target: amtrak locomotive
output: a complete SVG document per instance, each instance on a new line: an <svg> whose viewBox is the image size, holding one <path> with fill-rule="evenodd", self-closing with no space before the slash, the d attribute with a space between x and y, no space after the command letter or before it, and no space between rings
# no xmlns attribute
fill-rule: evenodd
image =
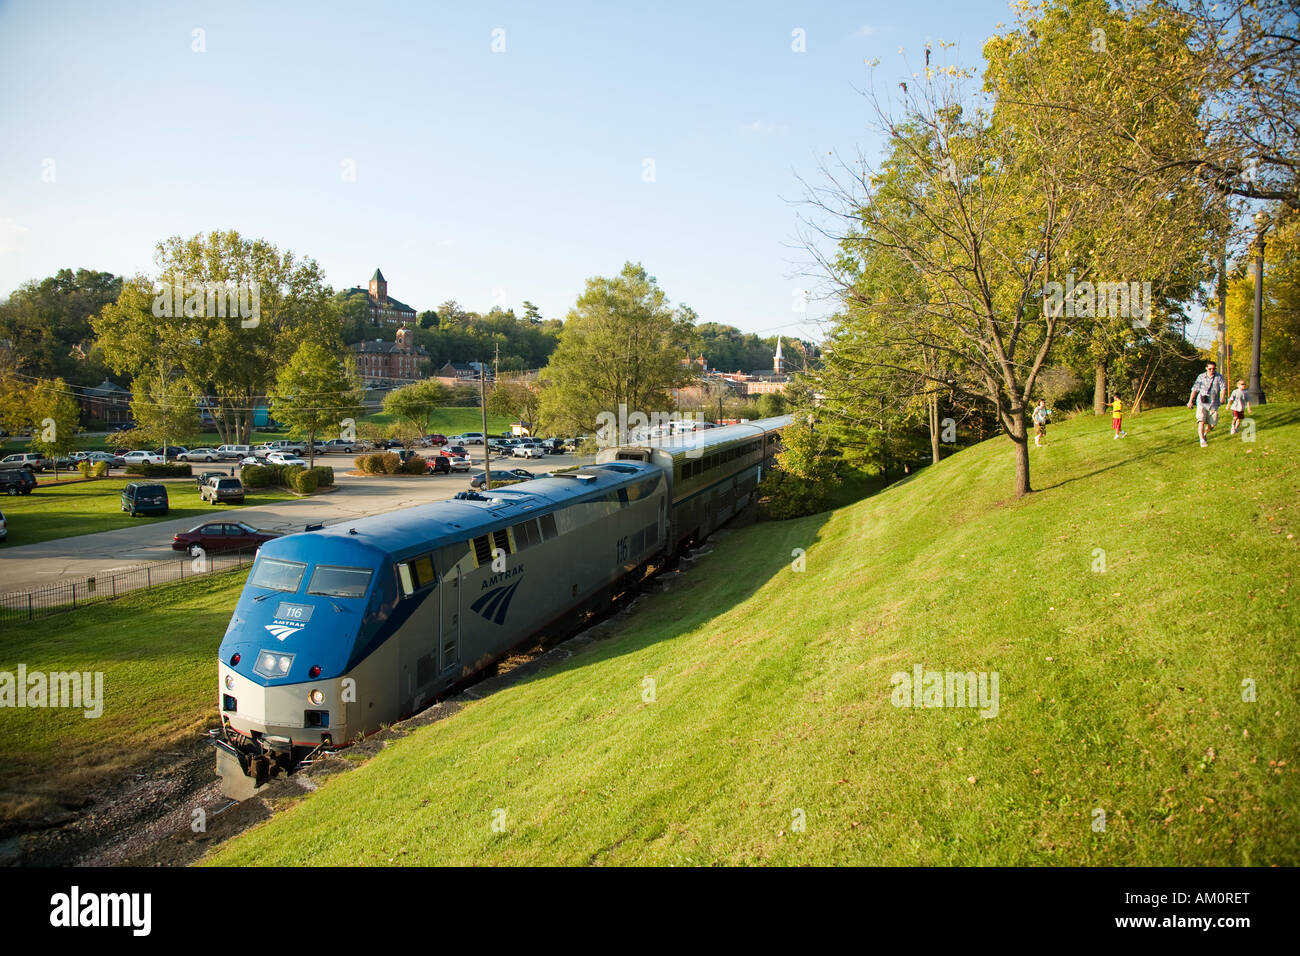
<svg viewBox="0 0 1300 956"><path fill-rule="evenodd" d="M238 798L312 754L342 745L417 711L539 632L607 600L625 577L689 541L702 539L747 504L776 451L785 416L602 450L596 463L580 470L274 539L262 545L220 647L218 670L222 731L213 739L226 792Z"/></svg>

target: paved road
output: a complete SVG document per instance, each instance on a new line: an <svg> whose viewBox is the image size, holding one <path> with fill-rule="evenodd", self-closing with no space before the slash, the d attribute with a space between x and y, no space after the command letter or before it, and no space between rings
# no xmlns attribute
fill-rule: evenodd
<svg viewBox="0 0 1300 956"><path fill-rule="evenodd" d="M19 591L68 579L83 578L146 562L180 555L170 547L173 534L194 527L201 519L187 517L0 550L0 592ZM481 455L475 455L475 465L469 473L420 477L353 477L342 473L349 461L323 459L336 468L337 491L313 497L287 500L264 506L213 509L213 515L227 515L259 528L286 531L301 531L309 524L328 524L448 498L468 488L470 476L482 470ZM535 474L567 466L587 464L595 459L564 455L538 460L493 460L493 468L523 467Z"/></svg>

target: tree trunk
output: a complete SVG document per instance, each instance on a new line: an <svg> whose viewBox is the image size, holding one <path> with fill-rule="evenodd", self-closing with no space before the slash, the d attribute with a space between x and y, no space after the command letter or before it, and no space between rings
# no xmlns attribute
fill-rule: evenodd
<svg viewBox="0 0 1300 956"><path fill-rule="evenodd" d="M1106 413L1107 385L1107 370L1104 362L1097 362L1095 368L1094 405L1094 415L1102 415Z"/></svg>
<svg viewBox="0 0 1300 956"><path fill-rule="evenodd" d="M1015 444L1016 464L1016 498L1021 497L1033 491L1030 482L1029 457L1026 424L1026 417L1024 409L1020 409L1012 413L1014 431L1009 435Z"/></svg>
<svg viewBox="0 0 1300 956"><path fill-rule="evenodd" d="M940 460L939 423L938 395L932 395L929 399L929 424L932 458L932 463L937 464Z"/></svg>

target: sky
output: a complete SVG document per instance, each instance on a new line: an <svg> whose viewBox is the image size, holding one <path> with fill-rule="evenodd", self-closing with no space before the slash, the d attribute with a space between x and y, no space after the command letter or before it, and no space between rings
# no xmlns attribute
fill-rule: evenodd
<svg viewBox="0 0 1300 956"><path fill-rule="evenodd" d="M881 2L423 3L0 2L0 299L24 281L73 267L152 276L154 246L165 237L229 228L317 260L334 289L364 284L381 267L391 295L421 312L451 298L476 312L533 301L547 318L563 318L592 276L615 276L626 261L641 262L674 304L689 304L701 318L756 332L819 338L819 321L832 311L799 243L804 181L819 183L821 163L881 152L864 87L891 88L918 68L926 42L956 41L956 62L979 67L981 45L1011 14L1005 0Z"/></svg>

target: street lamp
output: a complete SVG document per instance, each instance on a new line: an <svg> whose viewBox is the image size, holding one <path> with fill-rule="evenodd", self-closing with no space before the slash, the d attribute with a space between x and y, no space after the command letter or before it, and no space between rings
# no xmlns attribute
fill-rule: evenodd
<svg viewBox="0 0 1300 956"><path fill-rule="evenodd" d="M1270 224L1268 215L1261 210L1254 217L1257 230L1254 284L1254 306L1251 367L1247 396L1252 406L1265 405L1265 396L1261 386L1260 369L1262 330L1263 284L1263 270L1265 247L1265 236Z"/></svg>

